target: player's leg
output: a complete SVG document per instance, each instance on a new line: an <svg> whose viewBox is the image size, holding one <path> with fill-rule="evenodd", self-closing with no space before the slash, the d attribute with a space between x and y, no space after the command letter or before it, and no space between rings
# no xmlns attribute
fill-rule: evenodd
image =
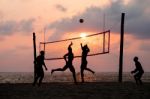
<svg viewBox="0 0 150 99"><path fill-rule="evenodd" d="M55 71L64 71L69 67L66 65L62 68L52 69L51 72L52 75Z"/></svg>
<svg viewBox="0 0 150 99"><path fill-rule="evenodd" d="M89 68L85 68L85 70L92 72L94 75L95 72Z"/></svg>
<svg viewBox="0 0 150 99"><path fill-rule="evenodd" d="M32 85L35 86L35 83L36 85L38 78L39 80L39 76L37 74L34 79L34 81Z"/></svg>
<svg viewBox="0 0 150 99"><path fill-rule="evenodd" d="M83 68L88 71L92 72L94 75L95 72L88 68L87 67L88 62L86 60L83 65L84 65Z"/></svg>
<svg viewBox="0 0 150 99"><path fill-rule="evenodd" d="M82 83L84 83L84 71L87 65L87 61L83 61L82 59L81 68L81 75Z"/></svg>
<svg viewBox="0 0 150 99"><path fill-rule="evenodd" d="M84 68L81 68L81 78L83 84L84 82Z"/></svg>
<svg viewBox="0 0 150 99"><path fill-rule="evenodd" d="M138 73L134 75L134 78L136 82L137 85L138 83Z"/></svg>
<svg viewBox="0 0 150 99"><path fill-rule="evenodd" d="M69 68L73 75L74 81L76 83L77 83L76 79L76 75L75 70L72 64L71 66L70 64Z"/></svg>
<svg viewBox="0 0 150 99"><path fill-rule="evenodd" d="M45 71L41 70L40 75L39 83L38 86L40 86L44 77L44 72Z"/></svg>
<svg viewBox="0 0 150 99"><path fill-rule="evenodd" d="M37 68L35 72L36 72L36 73L33 84L32 84L34 87L37 82L40 76L39 71Z"/></svg>
<svg viewBox="0 0 150 99"><path fill-rule="evenodd" d="M143 74L144 73L139 73L138 76L139 80L138 78L140 84L142 85L143 83L141 79L141 78Z"/></svg>

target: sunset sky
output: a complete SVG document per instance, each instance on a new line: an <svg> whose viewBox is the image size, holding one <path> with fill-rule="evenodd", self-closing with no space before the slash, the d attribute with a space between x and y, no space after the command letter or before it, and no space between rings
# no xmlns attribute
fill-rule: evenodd
<svg viewBox="0 0 150 99"><path fill-rule="evenodd" d="M138 56L141 63L145 71L150 72L150 9L150 0L0 0L0 72L33 72L33 48L32 33L35 32L37 41L37 55L39 50L39 42L43 41L44 36L43 33L45 29L46 35L45 41L51 41L69 38L76 37L80 36L81 33L85 33L89 34L101 32L104 30L104 18L105 20L105 31L110 29L111 33L110 44L110 53L97 56L88 57L88 67L98 72L118 72L119 62L120 26L121 14L122 12L126 13L125 18L125 30L124 53L124 64L123 71L127 72L132 70L135 68L133 60L133 56ZM55 61L45 61L48 68L48 72L50 72L52 68L63 67L64 65L64 60L57 60ZM80 64L80 59L75 59L73 64L77 72L79 72ZM84 19L84 23L79 23L80 18ZM51 49L53 52L57 46L55 45ZM61 51L61 48L56 54L58 55ZM68 43L63 45L68 47ZM75 47L72 48L75 49Z"/></svg>

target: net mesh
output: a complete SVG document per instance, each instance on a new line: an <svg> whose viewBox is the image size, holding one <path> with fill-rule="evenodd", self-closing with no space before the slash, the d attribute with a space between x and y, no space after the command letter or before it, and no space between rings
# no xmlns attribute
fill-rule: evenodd
<svg viewBox="0 0 150 99"><path fill-rule="evenodd" d="M88 35L85 37L79 37L67 39L55 41L49 42L40 42L40 50L44 50L45 52L45 60L52 60L63 59L64 53L65 55L68 51L68 47L71 42L73 43L72 48L72 50L74 54L75 58L80 57L82 52L81 45L80 46L81 42L83 45L87 44L90 50L90 53L89 51L88 56L92 56L96 55L109 53L110 43L110 30L109 30L107 31L106 31L99 33Z"/></svg>

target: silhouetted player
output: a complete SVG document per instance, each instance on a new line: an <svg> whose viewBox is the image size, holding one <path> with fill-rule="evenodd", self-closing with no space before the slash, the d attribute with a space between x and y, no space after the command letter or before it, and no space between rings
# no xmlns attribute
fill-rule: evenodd
<svg viewBox="0 0 150 99"><path fill-rule="evenodd" d="M141 64L138 60L138 57L134 57L134 59L133 59L135 63L136 68L134 69L136 70L131 71L132 74L135 73L134 77L136 82L136 84L139 84L137 83L142 84L142 82L141 78L144 72L144 71Z"/></svg>
<svg viewBox="0 0 150 99"><path fill-rule="evenodd" d="M81 44L82 54L81 67L81 78L83 83L84 81L84 70L87 70L93 73L94 75L95 72L88 68L87 67L87 62L88 64L86 57L87 59L88 52L90 52L90 50L87 45L82 46L82 42Z"/></svg>
<svg viewBox="0 0 150 99"><path fill-rule="evenodd" d="M39 79L38 87L39 86L40 86L44 77L44 73L42 65L43 66L45 67L45 70L47 70L47 68L44 61L45 52L44 51L40 51L40 55L36 58L35 65L36 63L36 69L35 67L36 71L35 69L36 74L33 84L34 86L36 84Z"/></svg>
<svg viewBox="0 0 150 99"><path fill-rule="evenodd" d="M72 48L71 47L73 43L71 41L71 43L68 48L68 53L64 55L64 58L66 62L66 65L62 68L52 69L51 74L56 71L64 71L68 68L69 68L73 75L74 81L76 84L76 77L75 70L72 63L74 58L74 54L72 52Z"/></svg>

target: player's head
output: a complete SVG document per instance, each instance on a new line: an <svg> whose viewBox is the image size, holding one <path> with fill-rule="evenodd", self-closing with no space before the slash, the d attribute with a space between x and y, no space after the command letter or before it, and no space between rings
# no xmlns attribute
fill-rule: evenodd
<svg viewBox="0 0 150 99"><path fill-rule="evenodd" d="M88 47L87 44L83 47L87 48Z"/></svg>
<svg viewBox="0 0 150 99"><path fill-rule="evenodd" d="M138 61L138 57L136 55L133 60L136 61Z"/></svg>
<svg viewBox="0 0 150 99"><path fill-rule="evenodd" d="M89 47L86 45L88 44L84 45L83 49L85 49L85 50Z"/></svg>
<svg viewBox="0 0 150 99"><path fill-rule="evenodd" d="M45 54L45 52L44 51L40 51L40 54L44 56Z"/></svg>

